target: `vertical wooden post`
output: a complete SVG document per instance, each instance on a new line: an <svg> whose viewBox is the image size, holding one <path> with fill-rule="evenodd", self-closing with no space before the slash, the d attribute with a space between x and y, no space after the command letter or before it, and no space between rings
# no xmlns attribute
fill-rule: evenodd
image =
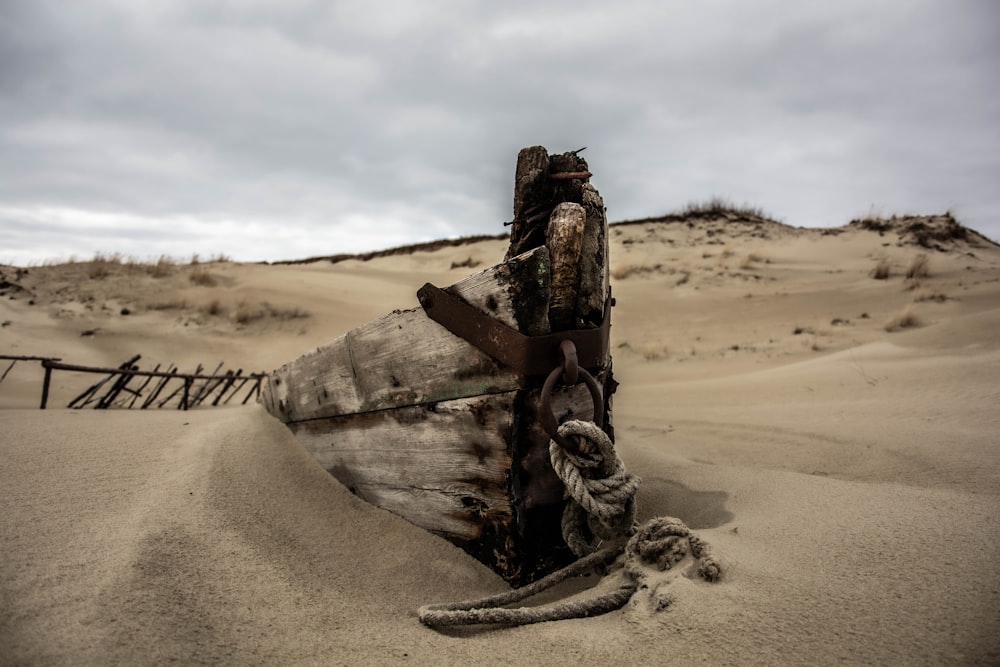
<svg viewBox="0 0 1000 667"><path fill-rule="evenodd" d="M509 259L533 248L545 245L545 229L552 206L553 188L548 178L549 168L549 154L543 146L533 146L521 149L517 157L513 198L514 218L512 224L509 248L505 259Z"/></svg>
<svg viewBox="0 0 1000 667"><path fill-rule="evenodd" d="M49 392L52 369L48 361L42 361L42 364L45 370L43 384L41 400L40 405L40 409L46 409Z"/></svg>
<svg viewBox="0 0 1000 667"><path fill-rule="evenodd" d="M557 331L575 328L576 320L578 290L580 282L580 265L586 217L583 207L575 203L564 202L557 205L551 215L546 232L546 245L549 249L551 265L551 293L549 309L549 318L552 330Z"/></svg>
<svg viewBox="0 0 1000 667"><path fill-rule="evenodd" d="M188 409L188 405L190 390L192 383L192 379L189 377L184 377L184 388L182 401L181 405L181 409L185 411Z"/></svg>
<svg viewBox="0 0 1000 667"><path fill-rule="evenodd" d="M548 316L552 332L594 328L601 325L608 294L609 279L606 218L603 203L597 191L589 182L589 166L576 152L550 156L542 146L524 148L518 156L514 188L514 217L508 258L542 244L548 249L551 265L551 287ZM549 463L548 446L549 438L540 426L540 389L535 387L518 390L512 447L515 470L512 483L514 494L520 501L517 513L522 540L537 560L526 564L525 572L550 570L545 564L573 558L562 541L560 524L564 504L562 484ZM570 415L586 420L589 395L583 386L561 388L554 403L557 421ZM615 387L609 362L608 368L590 369L604 389L606 415L603 425L606 432L612 434L608 400ZM551 367L556 368L560 359L553 358Z"/></svg>

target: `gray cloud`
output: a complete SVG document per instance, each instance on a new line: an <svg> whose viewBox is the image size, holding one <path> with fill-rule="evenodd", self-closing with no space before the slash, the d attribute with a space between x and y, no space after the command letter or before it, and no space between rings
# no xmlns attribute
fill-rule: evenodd
<svg viewBox="0 0 1000 667"><path fill-rule="evenodd" d="M993 83L1000 61L1000 12L987 1L790 3L574 2L539 3L393 2L163 2L7 0L0 13L0 263L105 250L145 255L225 252L239 259L273 259L368 249L450 235L496 232L510 215L511 170L519 147L540 143L555 151L584 147L613 220L656 215L716 194L759 205L793 225L839 225L872 209L881 213L955 211L964 223L1000 238L1000 94Z"/></svg>

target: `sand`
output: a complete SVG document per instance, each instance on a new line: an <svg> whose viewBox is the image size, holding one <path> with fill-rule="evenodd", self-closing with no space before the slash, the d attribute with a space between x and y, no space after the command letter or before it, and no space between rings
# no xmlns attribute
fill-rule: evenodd
<svg viewBox="0 0 1000 667"><path fill-rule="evenodd" d="M418 606L501 592L507 585L460 549L356 498L317 465L284 428L256 405L177 411L36 410L42 376L37 364L19 362L0 387L0 665L12 664L490 664L997 664L1000 660L1000 327L1000 248L980 239L950 239L923 249L893 230L845 228L835 233L699 219L613 227L616 307L613 320L617 448L627 467L642 477L640 516L677 515L712 545L726 568L721 582L709 583L668 571L657 584L671 606L655 612L648 594L606 616L521 627L435 631L417 622ZM202 264L215 284L195 284L186 265L171 266L162 277L113 261L106 276L89 278L87 263L2 270L9 286L0 303L0 353L59 356L74 363L113 365L141 352L144 367L163 362L267 370L394 308L411 307L422 283L451 284L476 269L452 264L500 261L504 242L488 242L377 259L287 266ZM57 373L50 405L62 406L90 379ZM929 256L929 276L908 282L903 275L920 252ZM887 332L887 322L910 307L914 325ZM882 257L893 267L887 281L868 275Z"/></svg>

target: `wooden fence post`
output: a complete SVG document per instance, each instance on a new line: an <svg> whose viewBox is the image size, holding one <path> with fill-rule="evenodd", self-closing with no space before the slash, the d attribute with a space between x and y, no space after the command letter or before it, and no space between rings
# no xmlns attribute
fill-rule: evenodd
<svg viewBox="0 0 1000 667"><path fill-rule="evenodd" d="M40 409L46 409L49 394L52 369L47 360L41 362L45 370L44 375L41 399L40 405Z"/></svg>

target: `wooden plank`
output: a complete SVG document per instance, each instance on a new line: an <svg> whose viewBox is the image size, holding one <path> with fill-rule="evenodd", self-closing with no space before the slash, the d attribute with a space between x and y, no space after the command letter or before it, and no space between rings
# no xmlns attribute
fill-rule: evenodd
<svg viewBox="0 0 1000 667"><path fill-rule="evenodd" d="M540 574L566 562L569 554L562 551L559 524L563 503L563 487L548 463L547 439L537 420L538 389L513 391L430 404L288 423L297 439L325 469L359 497L459 545L517 586ZM553 409L558 419L592 417L592 402L588 391L580 385L553 391ZM517 431L530 449L518 452L511 447Z"/></svg>
<svg viewBox="0 0 1000 667"><path fill-rule="evenodd" d="M522 385L521 377L428 318L421 308L393 312L378 320L359 327L285 365L273 373L261 396L266 409L284 422L293 422L510 391ZM448 289L481 311L531 334L547 332L549 254L543 246L464 280Z"/></svg>
<svg viewBox="0 0 1000 667"><path fill-rule="evenodd" d="M581 277L580 264L586 218L586 212L583 206L570 202L564 202L557 205L551 214L546 232L546 242L551 258L551 295L549 313L549 318L552 328L557 331L575 328L578 292Z"/></svg>
<svg viewBox="0 0 1000 667"><path fill-rule="evenodd" d="M610 279L608 228L604 203L598 192L591 184L587 183L582 187L582 204L586 212L586 220L580 257L580 278L577 308L578 325L587 328L599 326L603 316L605 301L608 295Z"/></svg>
<svg viewBox="0 0 1000 667"><path fill-rule="evenodd" d="M288 425L301 443L325 469L363 499L406 518L417 525L460 542L470 542L495 529L496 523L508 526L513 522L513 509L508 495L507 474L512 464L507 445L512 427L514 391L500 394L459 399L437 403L292 423Z"/></svg>

